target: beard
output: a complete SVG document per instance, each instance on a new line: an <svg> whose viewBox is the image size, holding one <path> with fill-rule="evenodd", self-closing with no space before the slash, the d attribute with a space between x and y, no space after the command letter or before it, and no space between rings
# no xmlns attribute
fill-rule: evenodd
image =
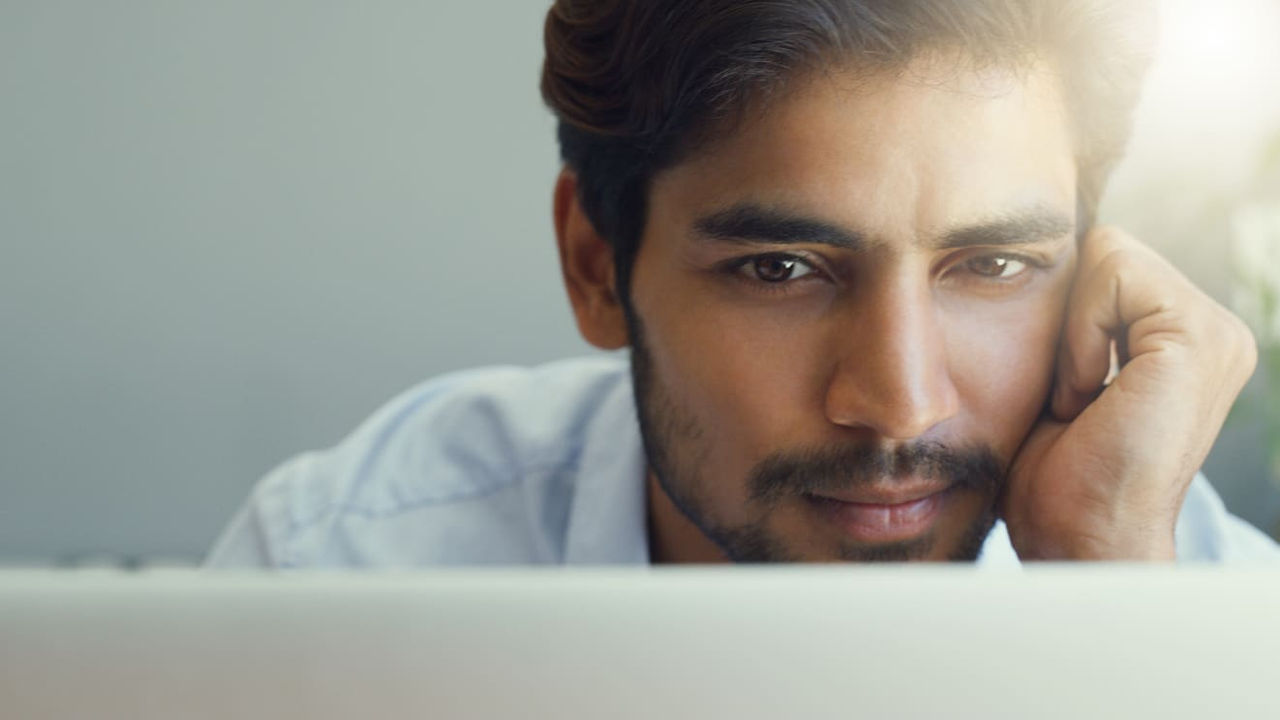
<svg viewBox="0 0 1280 720"><path fill-rule="evenodd" d="M677 509L734 562L790 562L804 559L794 546L769 528L768 516L788 502L802 501L815 494L844 491L878 483L887 478L909 476L946 482L948 496L960 491L975 493L984 500L983 509L943 557L955 561L975 561L996 519L995 500L1004 484L1004 471L993 450L980 444L957 449L934 441L923 441L889 450L865 444L775 452L756 464L747 478L748 500L758 511L753 518L734 525L715 522L707 502L697 494L699 469L707 451L706 433L690 412L677 404L657 374L645 341L643 324L628 303L623 303L631 342L631 374L643 445L651 472ZM870 545L845 540L838 543L833 560L858 562L892 562L925 559L932 555L938 540L932 532L908 540Z"/></svg>

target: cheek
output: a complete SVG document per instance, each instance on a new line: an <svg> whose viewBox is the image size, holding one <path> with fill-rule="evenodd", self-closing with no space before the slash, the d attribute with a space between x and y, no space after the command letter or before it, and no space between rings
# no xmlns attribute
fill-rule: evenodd
<svg viewBox="0 0 1280 720"><path fill-rule="evenodd" d="M745 477L760 459L797 436L812 412L812 385L804 370L810 366L808 348L815 346L806 335L816 323L792 313L746 312L696 284L663 283L648 286L643 297L635 296L636 310L644 320L647 343L656 375L670 398L700 431L691 437L673 438L686 468L695 470L693 480L699 483L701 495L717 498L719 507L734 507L745 493Z"/></svg>
<svg viewBox="0 0 1280 720"><path fill-rule="evenodd" d="M986 441L1008 462L1040 414L1050 389L1054 371L1063 304L1060 292L1037 299L1035 303L1023 303L993 312L953 314L948 323L947 343L952 377L970 426L980 429Z"/></svg>
<svg viewBox="0 0 1280 720"><path fill-rule="evenodd" d="M811 384L806 381L804 369L809 367L806 349L812 345L806 338L807 325L788 323L783 319L731 312L705 300L662 320L661 339L654 337L653 358L674 396L698 418L719 447L714 450L751 461L791 434L811 403Z"/></svg>

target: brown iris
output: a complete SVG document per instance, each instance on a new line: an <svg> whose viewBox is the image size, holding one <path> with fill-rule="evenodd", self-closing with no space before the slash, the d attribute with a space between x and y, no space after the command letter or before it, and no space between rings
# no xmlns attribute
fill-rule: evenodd
<svg viewBox="0 0 1280 720"><path fill-rule="evenodd" d="M764 257L753 260L753 268L756 275L760 280L772 283L783 282L791 277L797 263L796 259L776 257Z"/></svg>
<svg viewBox="0 0 1280 720"><path fill-rule="evenodd" d="M966 264L969 269L976 274L986 277L999 278L1004 276L1009 269L1010 264L1018 261L1007 257L999 256L985 256L969 260Z"/></svg>

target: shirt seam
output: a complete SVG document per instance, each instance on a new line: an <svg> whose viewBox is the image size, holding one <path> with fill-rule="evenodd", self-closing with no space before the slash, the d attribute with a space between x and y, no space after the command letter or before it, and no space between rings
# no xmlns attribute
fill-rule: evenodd
<svg viewBox="0 0 1280 720"><path fill-rule="evenodd" d="M299 567L297 545L298 537L327 518L352 516L367 520L377 520L386 519L429 506L444 505L492 496L521 484L521 479L539 473L544 474L559 470L572 472L580 468L582 444L577 444L568 455L569 460L561 462L532 463L523 465L519 472L510 476L507 482L487 487L477 488L438 497L426 498L401 504L384 510L378 510L338 501L329 503L306 519L292 522L284 541L285 551L280 567Z"/></svg>

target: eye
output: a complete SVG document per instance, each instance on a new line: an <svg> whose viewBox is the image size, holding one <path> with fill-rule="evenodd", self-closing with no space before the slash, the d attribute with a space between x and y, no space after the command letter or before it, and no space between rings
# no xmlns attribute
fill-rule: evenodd
<svg viewBox="0 0 1280 720"><path fill-rule="evenodd" d="M1026 262L1014 256L1006 255L983 255L965 261L964 266L971 272L982 277L1003 280L1013 278L1025 271L1028 266Z"/></svg>
<svg viewBox="0 0 1280 720"><path fill-rule="evenodd" d="M766 283L777 284L809 275L814 272L813 268L805 261L795 256L789 255L764 255L745 260L740 267L741 272L749 273L749 277Z"/></svg>

